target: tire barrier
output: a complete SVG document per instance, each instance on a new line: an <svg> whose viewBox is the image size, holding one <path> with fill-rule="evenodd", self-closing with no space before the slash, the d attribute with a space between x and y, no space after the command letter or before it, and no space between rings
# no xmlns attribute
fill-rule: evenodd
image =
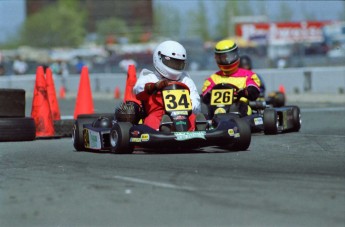
<svg viewBox="0 0 345 227"><path fill-rule="evenodd" d="M34 119L30 117L25 117L23 118L0 118L0 141L30 141L35 139L36 135L36 131Z"/></svg>
<svg viewBox="0 0 345 227"><path fill-rule="evenodd" d="M23 89L0 89L0 106L1 104L0 113L0 117L25 117L25 90Z"/></svg>

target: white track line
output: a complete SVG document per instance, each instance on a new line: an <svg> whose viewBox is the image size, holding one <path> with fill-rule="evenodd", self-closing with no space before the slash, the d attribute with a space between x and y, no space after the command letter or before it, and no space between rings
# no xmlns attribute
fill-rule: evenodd
<svg viewBox="0 0 345 227"><path fill-rule="evenodd" d="M158 187L162 188L173 189L183 190L192 191L196 191L196 189L192 187L188 187L180 186L177 185L160 182L144 180L142 179L129 177L119 176L114 176L115 179L123 180L126 181L136 183L144 184Z"/></svg>

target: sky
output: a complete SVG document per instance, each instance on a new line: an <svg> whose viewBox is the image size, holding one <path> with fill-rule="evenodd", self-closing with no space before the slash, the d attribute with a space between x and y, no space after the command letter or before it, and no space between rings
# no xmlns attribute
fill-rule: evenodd
<svg viewBox="0 0 345 227"><path fill-rule="evenodd" d="M333 20L338 19L340 14L345 14L344 9L344 0L312 0L314 1L306 0L266 0L266 8L269 14L270 19L274 17L279 11L281 3L283 2L287 3L294 12L294 20L298 21L305 20L303 13L304 12L312 13L319 20ZM190 10L197 7L200 0L153 0L154 4L161 3L165 5L169 5L177 9L181 12L187 13ZM225 0L201 0L204 1L208 9L210 9L208 15L211 20L217 14L216 10L218 5L224 4ZM259 3L263 1L254 0L250 0L250 2L253 7L254 13L259 7Z"/></svg>
<svg viewBox="0 0 345 227"><path fill-rule="evenodd" d="M14 0L10 1L6 0L0 0L0 42L3 41L9 37L14 34L21 25L25 19L26 12L25 11L25 1L23 0Z"/></svg>
<svg viewBox="0 0 345 227"><path fill-rule="evenodd" d="M316 0L312 1L306 0L266 0L266 8L269 14L269 18L273 19L278 12L279 14L279 7L282 1L289 4L289 5L294 11L293 19L297 21L306 20L302 12L307 12L316 16L318 20L334 20L338 19L340 14L345 14L344 10L344 0ZM0 42L12 35L25 19L25 0L0 0ZM171 6L177 9L182 13L187 13L192 10L197 8L199 0L152 0L153 4L162 3L165 5ZM208 12L208 16L211 25L216 23L217 10L219 5L224 4L225 0L203 0L207 6ZM257 9L260 1L256 0L250 0L253 10Z"/></svg>
<svg viewBox="0 0 345 227"><path fill-rule="evenodd" d="M315 19L320 21L339 20L339 18L344 18L345 12L345 0L305 0L249 0L249 4L253 7L251 11L257 16L260 14L259 10L262 6L262 2L264 2L268 21L276 21L279 15L281 6L282 3L287 4L293 12L292 21L298 22L307 20L308 19L305 14L313 15ZM185 13L186 14L192 11L198 11L198 5L199 1L203 1L207 10L207 17L209 21L209 30L211 34L215 33L214 29L217 25L218 22L217 17L217 10L226 3L227 0L153 0L154 5L162 5L171 7L172 11L177 10L182 14L181 19ZM186 38L188 27L187 23L182 23L179 36L182 38Z"/></svg>

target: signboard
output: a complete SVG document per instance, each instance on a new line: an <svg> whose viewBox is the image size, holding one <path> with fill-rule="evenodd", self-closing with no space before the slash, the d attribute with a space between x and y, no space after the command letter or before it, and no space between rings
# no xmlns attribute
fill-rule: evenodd
<svg viewBox="0 0 345 227"><path fill-rule="evenodd" d="M304 22L287 22L265 23L242 23L236 24L235 31L237 36L239 36L247 40L255 41L260 44L267 44L274 45L294 43L305 42L322 42L323 38L322 27L332 22L328 21L306 21Z"/></svg>

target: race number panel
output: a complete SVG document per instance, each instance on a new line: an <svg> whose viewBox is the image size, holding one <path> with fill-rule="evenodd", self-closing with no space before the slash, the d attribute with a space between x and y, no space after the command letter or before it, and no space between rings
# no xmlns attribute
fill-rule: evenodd
<svg viewBox="0 0 345 227"><path fill-rule="evenodd" d="M161 93L163 93L163 98L166 112L167 111L183 111L188 110L186 111L192 110L192 107L190 99L189 91L186 89L180 89L178 90L165 90Z"/></svg>
<svg viewBox="0 0 345 227"><path fill-rule="evenodd" d="M233 101L233 89L213 89L211 93L211 100L210 104L213 105L231 105Z"/></svg>

